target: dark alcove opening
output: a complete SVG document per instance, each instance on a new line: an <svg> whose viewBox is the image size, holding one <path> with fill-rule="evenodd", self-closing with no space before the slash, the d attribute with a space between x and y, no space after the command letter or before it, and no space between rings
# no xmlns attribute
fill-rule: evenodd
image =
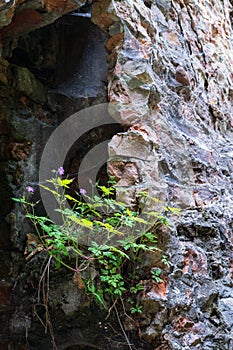
<svg viewBox="0 0 233 350"><path fill-rule="evenodd" d="M35 76L40 81L49 88L48 94L61 95L72 98L92 98L102 97L102 102L106 102L106 88L107 80L106 76L107 66L105 44L107 37L105 33L98 27L91 22L90 18L69 14L62 17L51 24L20 37L17 46L12 52L11 57L4 57L10 62L18 66L22 66L28 68Z"/></svg>
<svg viewBox="0 0 233 350"><path fill-rule="evenodd" d="M47 95L48 101L43 105L29 101L28 105L23 105L17 114L18 121L23 118L24 108L27 110L28 122L35 119L35 123L31 124L35 129L31 135L25 133L25 138L31 139L33 134L39 136L32 139L32 150L33 154L31 167L34 171L29 179L36 182L39 162L47 139L54 129L54 125L36 119L34 110L42 108L54 116L55 127L74 113L87 107L107 102L106 86L107 82L107 61L105 48L106 34L91 22L89 18L72 15L65 15L54 23L23 36L18 41L18 45L7 59L16 66L23 66L33 73L36 79L40 81L47 89ZM11 322L12 328L17 327L18 333L13 334L10 330L5 332L13 347L23 339L25 329L19 325L18 319L21 312L30 314L33 320L28 332L28 343L31 349L36 350L50 343L50 335L44 336L44 330L36 326L35 318L27 308L32 303L34 290L28 289L24 291L24 279L32 280L24 261L21 268L23 272L20 277L14 292L14 308ZM78 171L78 166L87 152L93 147L104 140L110 140L115 133L122 131L120 124L114 123L107 125L103 125L96 129L91 128L76 141L67 155L64 166L67 174ZM102 182L107 181L106 164L100 168L98 175ZM20 243L24 239L25 233L30 232L23 222L20 233ZM62 324L70 321L69 328L74 329L75 323L70 318L63 315ZM59 317L59 307L50 311L54 320ZM25 179L20 186L24 187L29 184L26 182L28 178L26 173ZM25 243L25 241L19 249L19 254L21 258ZM36 214L43 215L42 203ZM90 333L94 331L91 324ZM66 334L68 327L64 325ZM95 330L98 337L99 331ZM31 105L35 109L30 110ZM26 170L26 164L22 163ZM59 330L55 328L55 334ZM33 199L37 196L35 192ZM38 255L38 262L41 257ZM92 311L92 318L95 311ZM8 249L12 251L12 246ZM38 340L44 344L39 344Z"/></svg>
<svg viewBox="0 0 233 350"><path fill-rule="evenodd" d="M82 57L91 25L92 25L90 19L83 17L68 15L66 15L51 24L24 35L19 38L17 46L12 52L11 57L6 57L8 61L18 66L22 66L28 68L35 76L39 80L45 85L54 88L68 78L72 76Z"/></svg>
<svg viewBox="0 0 233 350"><path fill-rule="evenodd" d="M107 36L100 28L93 24L88 16L80 14L72 13L64 16L48 26L41 28L21 37L18 41L18 46L13 50L12 55L8 60L15 65L27 67L48 89L48 107L55 113L58 125L74 113L84 108L101 103L107 103L107 91L106 87L107 83L107 60L105 46ZM78 172L78 168L74 164L80 163L82 158L89 149L104 140L109 139L118 132L122 131L121 125L115 124L101 127L96 131L91 130L73 145L71 150L66 157L65 168L67 173L71 173ZM107 177L106 165L100 169L99 175L103 183Z"/></svg>

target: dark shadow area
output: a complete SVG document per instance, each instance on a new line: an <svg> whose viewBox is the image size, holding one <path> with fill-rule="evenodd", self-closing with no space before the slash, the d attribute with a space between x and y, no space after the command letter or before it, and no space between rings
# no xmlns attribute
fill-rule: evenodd
<svg viewBox="0 0 233 350"><path fill-rule="evenodd" d="M102 30L93 24L84 11L84 16L74 13L64 16L53 23L21 37L12 53L11 57L5 57L14 67L16 72L19 66L27 68L47 90L47 100L44 104L32 101L25 91L25 97L21 91L16 91L16 96L20 98L20 110L15 102L11 108L17 112L19 126L25 113L28 121L35 120L32 125L33 131L29 126L25 134L25 140L32 140L32 146L26 156L30 158L33 175L30 180L37 182L37 174L43 148L49 136L57 126L74 113L87 107L107 102L107 57L105 49L106 35ZM5 294L0 301L6 310L0 323L2 325L0 349L4 349L5 343L7 348L31 350L44 349L52 349L51 337L35 314L35 309L41 320L46 320L45 307L41 304L37 305L38 281L41 275L41 269L46 259L46 253L38 254L25 264L24 251L27 244L26 238L29 231L35 234L35 228L21 218L22 212L16 207L15 211L20 227L16 242L12 243L9 230L9 226L4 217L12 210L12 201L7 202L5 198L15 196L28 185L26 175L18 184L13 196L9 191L14 181L0 174L2 185L1 207L0 213L3 217L0 226L3 239L0 239L0 251L4 250L3 258L8 262L1 269L1 277L9 276L10 270L7 265L14 264L14 274L10 276L15 288L12 292L12 285L6 283L1 287ZM53 269L50 290L52 294L49 310L55 336L58 340L58 348L70 350L80 349L124 349L126 340L122 337L118 323L113 328L117 330L115 338L110 327L101 328L99 322L104 322L105 311L93 306L85 315L82 304L77 310L75 303L73 313L68 315L64 314L61 307L63 294L57 288L64 281L60 281L61 272ZM87 153L94 147L105 140L109 140L118 132L122 131L122 126L114 122L88 131L79 138L68 151L64 166L67 174L76 177L73 173L78 172L80 163ZM99 169L97 177L101 184L105 184L108 180L106 164L102 164ZM40 110L48 114L53 122L49 123L44 119L37 119L36 111L39 115ZM37 207L37 215L46 215L42 202ZM65 305L73 304L74 295L69 296L68 300L63 301ZM69 276L66 271L63 279L69 283L74 276ZM33 202L40 198L37 187L33 196ZM84 335L79 337L75 332L78 325ZM19 164L19 160L16 156L13 160L15 167ZM27 164L21 161L22 175ZM56 305L52 299L59 300ZM100 161L104 155L99 154ZM27 335L25 340L25 331Z"/></svg>
<svg viewBox="0 0 233 350"><path fill-rule="evenodd" d="M86 43L91 24L90 19L81 17L67 15L47 26L27 34L19 39L17 47L13 51L11 57L7 58L11 63L28 68L36 77L39 80L46 85L51 87L55 87L62 82L71 76L81 60Z"/></svg>
<svg viewBox="0 0 233 350"><path fill-rule="evenodd" d="M99 154L95 160L95 164L90 164L90 167L85 169L84 173L80 173L79 168L81 163L83 159L90 150L97 145L105 141L109 140L117 133L122 131L122 126L116 122L115 124L103 125L93 129L82 135L73 145L67 154L64 166L66 173L70 178L74 179L71 186L71 195L75 196L75 192L79 190L78 183L78 174L84 183L89 181L88 177L94 166L98 170L96 182L100 185L107 185L109 179L107 171L107 163L101 165L102 160L108 158L107 148L106 150L106 154Z"/></svg>

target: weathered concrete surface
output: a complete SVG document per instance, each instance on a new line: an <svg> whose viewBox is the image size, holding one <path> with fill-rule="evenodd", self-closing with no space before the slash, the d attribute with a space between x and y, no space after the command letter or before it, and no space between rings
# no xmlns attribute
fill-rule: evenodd
<svg viewBox="0 0 233 350"><path fill-rule="evenodd" d="M172 267L163 271L164 283L154 284L141 275L145 290L138 297L144 307L144 312L137 322L131 324L126 317L125 328L134 336L135 348L160 350L171 349L229 350L233 348L232 338L233 286L233 239L232 235L233 219L232 173L233 169L233 135L232 98L233 94L232 21L232 1L164 0L127 0L117 1L100 0L93 3L92 20L110 36L105 44L108 55L108 99L117 106L116 118L126 124L128 130L113 137L109 147L111 161L109 171L117 176L120 185L128 189L125 201L134 205L137 200L137 193L142 189L149 189L151 193L182 209L181 217L174 217L173 229L159 233L159 243L173 263ZM1 59L0 71L1 95L0 136L1 176L1 216L5 216L13 209L10 200L11 192L18 192L23 182L34 179L41 146L56 123L57 114L45 100L46 91L28 69L20 68ZM32 301L35 288L30 272L36 267L37 259L25 268L23 255L25 239L20 228L16 226L13 212L0 222L1 233L0 248L6 263L0 270L0 298L2 315L1 346L7 346L6 330L9 325L24 347L24 334L31 327L34 335L32 349L37 349L36 341L44 330L35 331L35 326L31 322L31 309L23 306ZM62 3L58 1L32 1L1 2L0 17L3 51L7 58L17 43L19 35L50 23L63 14L76 8L85 2L66 1ZM76 304L66 288L61 308L69 316L77 312L80 301ZM61 331L60 335L64 349L75 344L75 337L70 334L70 343L64 340L61 318L66 316L61 313L56 325ZM11 275L16 276L22 269L21 280L17 279L15 293L16 311L13 317L12 282L9 276L11 266ZM147 256L143 266L157 267L161 256ZM71 329L78 320L67 318L67 327ZM84 314L81 328L87 326L84 321L91 318L91 313ZM54 296L55 308L60 306L55 302L60 294ZM90 348L97 339L91 337L93 343L85 346ZM17 221L23 223L23 218L18 214ZM45 339L44 348L49 347L49 341ZM77 347L83 346L79 337ZM90 103L85 100L81 108ZM137 343L139 333L142 342ZM99 347L105 349L100 340ZM103 335L107 340L109 332ZM11 243L9 228L11 223ZM101 333L98 327L95 334Z"/></svg>

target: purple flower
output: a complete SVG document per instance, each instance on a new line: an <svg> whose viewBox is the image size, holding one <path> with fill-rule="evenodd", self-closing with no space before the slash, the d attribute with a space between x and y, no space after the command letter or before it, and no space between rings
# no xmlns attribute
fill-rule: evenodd
<svg viewBox="0 0 233 350"><path fill-rule="evenodd" d="M64 175L65 172L63 167L59 167L58 169L58 173L60 176Z"/></svg>
<svg viewBox="0 0 233 350"><path fill-rule="evenodd" d="M35 191L33 187L29 186L26 187L27 192L31 193L35 193L33 192Z"/></svg>
<svg viewBox="0 0 233 350"><path fill-rule="evenodd" d="M80 192L81 195L84 195L88 192L86 190L81 188L79 192Z"/></svg>

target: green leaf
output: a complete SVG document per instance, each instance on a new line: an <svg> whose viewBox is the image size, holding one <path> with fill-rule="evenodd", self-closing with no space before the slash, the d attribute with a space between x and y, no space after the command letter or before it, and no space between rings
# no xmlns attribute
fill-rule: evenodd
<svg viewBox="0 0 233 350"><path fill-rule="evenodd" d="M94 227L93 226L93 222L89 220L85 219L80 219L76 216L75 215L71 215L70 217L69 215L69 219L70 219L81 226L91 229L90 228Z"/></svg>
<svg viewBox="0 0 233 350"><path fill-rule="evenodd" d="M165 210L169 211L177 215L179 215L181 213L181 209L180 208L172 207L168 207L170 206L166 207L165 206Z"/></svg>
<svg viewBox="0 0 233 350"><path fill-rule="evenodd" d="M72 181L73 183L73 179L64 179L62 180L59 176L57 179L57 184L62 187L69 188L68 184L69 185Z"/></svg>
<svg viewBox="0 0 233 350"><path fill-rule="evenodd" d="M125 253L119 249L115 247L111 247L111 249L110 247L111 251L115 252L122 256L122 257L126 257L125 258L129 259L129 256Z"/></svg>
<svg viewBox="0 0 233 350"><path fill-rule="evenodd" d="M137 313L142 313L142 309L143 309L142 305L135 304L137 305L135 307L131 307L130 310L132 314Z"/></svg>
<svg viewBox="0 0 233 350"><path fill-rule="evenodd" d="M65 194L65 196L67 199L77 203L78 203L80 202L71 196L67 194Z"/></svg>
<svg viewBox="0 0 233 350"><path fill-rule="evenodd" d="M50 192L56 196L60 197L60 194L54 190L53 190L47 186L40 184L39 185L39 186L49 192Z"/></svg>
<svg viewBox="0 0 233 350"><path fill-rule="evenodd" d="M61 263L59 259L58 261L56 258L55 268L58 269L61 267Z"/></svg>
<svg viewBox="0 0 233 350"><path fill-rule="evenodd" d="M26 201L24 197L22 198L11 198L13 201L18 202L25 204L32 204L30 203L29 203Z"/></svg>
<svg viewBox="0 0 233 350"><path fill-rule="evenodd" d="M133 220L140 223L147 224L148 224L148 222L141 218L135 217L134 216Z"/></svg>
<svg viewBox="0 0 233 350"><path fill-rule="evenodd" d="M105 228L108 232L113 233L115 233L119 235L123 235L123 233L115 229L114 228L113 226L108 223L104 223L100 221L96 220L94 222L100 226Z"/></svg>
<svg viewBox="0 0 233 350"><path fill-rule="evenodd" d="M103 194L108 196L109 195L115 194L114 193L115 189L111 187L107 188L106 186L100 186L98 185L97 187L102 190Z"/></svg>

